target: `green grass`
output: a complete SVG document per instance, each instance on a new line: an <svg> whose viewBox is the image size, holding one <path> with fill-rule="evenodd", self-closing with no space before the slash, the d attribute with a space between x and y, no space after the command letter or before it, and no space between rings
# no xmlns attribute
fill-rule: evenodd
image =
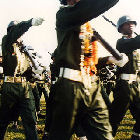
<svg viewBox="0 0 140 140"><path fill-rule="evenodd" d="M130 140L130 138L132 134L132 129L135 122L132 117L129 110L128 110L125 116L120 124L117 134L115 138L115 140ZM14 129L12 128L12 124L10 124L7 130L6 137L5 135L5 140L25 140L24 131L22 126L21 119L19 118L18 122L19 126L18 124L18 129ZM44 126L45 120L43 119L39 119L37 127L41 130L43 131L44 130ZM42 114L45 114L45 101L43 100L41 100ZM72 140L80 140L75 136L77 135L73 135L71 139ZM43 133L39 134L39 139L42 140L42 137Z"/></svg>
<svg viewBox="0 0 140 140"><path fill-rule="evenodd" d="M120 124L119 128L118 129L117 134L115 138L115 140L130 140L132 133L133 126L135 122L135 121L132 117L132 115L131 115L129 110L128 110L125 116Z"/></svg>

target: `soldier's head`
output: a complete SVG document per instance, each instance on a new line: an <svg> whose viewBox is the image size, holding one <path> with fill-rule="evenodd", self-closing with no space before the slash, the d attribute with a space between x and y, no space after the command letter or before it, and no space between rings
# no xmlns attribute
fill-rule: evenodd
<svg viewBox="0 0 140 140"><path fill-rule="evenodd" d="M135 26L137 25L137 22L129 16L125 15L125 16L120 17L117 23L117 28L118 32L119 32L125 35L133 34Z"/></svg>
<svg viewBox="0 0 140 140"><path fill-rule="evenodd" d="M67 5L67 0L60 0L60 3L63 5Z"/></svg>
<svg viewBox="0 0 140 140"><path fill-rule="evenodd" d="M18 24L18 21L12 21L8 24L7 31L8 33L11 29L12 28Z"/></svg>
<svg viewBox="0 0 140 140"><path fill-rule="evenodd" d="M66 5L73 5L80 1L81 0L59 0L61 4Z"/></svg>

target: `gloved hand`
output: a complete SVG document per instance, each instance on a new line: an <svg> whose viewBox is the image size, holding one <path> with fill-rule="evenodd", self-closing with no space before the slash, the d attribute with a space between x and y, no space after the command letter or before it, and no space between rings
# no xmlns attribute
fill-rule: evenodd
<svg viewBox="0 0 140 140"><path fill-rule="evenodd" d="M127 54L121 53L122 55L122 59L120 60L116 60L115 57L111 56L109 57L108 61L111 63L113 63L120 67L123 67L129 60L127 56L125 55Z"/></svg>
<svg viewBox="0 0 140 140"><path fill-rule="evenodd" d="M45 19L38 17L40 18L33 18L31 24L33 25L31 26L36 26L41 25L44 20Z"/></svg>

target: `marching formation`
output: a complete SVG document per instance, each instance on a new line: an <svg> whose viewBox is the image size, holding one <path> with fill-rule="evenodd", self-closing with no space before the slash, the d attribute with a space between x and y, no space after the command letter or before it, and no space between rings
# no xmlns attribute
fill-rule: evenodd
<svg viewBox="0 0 140 140"><path fill-rule="evenodd" d="M21 118L26 140L38 140L37 121L38 117L42 117L40 106L40 100L43 92L45 99L46 109L44 134L42 138L44 140L70 140L72 135L75 133L80 140L114 140L118 127L128 109L129 109L135 121L131 140L140 140L140 55L140 36L135 32L135 28L138 23L128 15L124 15L118 19L117 27L117 31L122 34L122 38L118 39L116 45L116 49L113 49L91 25L91 20L97 17L114 6L119 0L60 0L60 2L63 6L59 10L56 15L57 46L55 50L51 55L52 62L50 66L51 75L46 67L40 61L41 56L30 46L25 46L21 36L33 26L38 26L42 24L44 20L43 18L33 18L26 21L19 22L17 21L11 21L7 28L7 33L2 39L1 50L2 48L2 53L0 57L0 140L3 140L8 126L12 122L16 126L19 115ZM106 56L98 57L98 43L101 43L113 56ZM113 93L113 100L109 98L110 93Z"/></svg>

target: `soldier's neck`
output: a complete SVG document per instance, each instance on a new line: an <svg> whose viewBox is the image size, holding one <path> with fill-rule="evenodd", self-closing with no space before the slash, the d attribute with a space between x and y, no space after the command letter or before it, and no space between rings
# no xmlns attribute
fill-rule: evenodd
<svg viewBox="0 0 140 140"><path fill-rule="evenodd" d="M123 37L125 37L127 39L134 38L135 36L135 34L131 34L127 35L123 35Z"/></svg>

